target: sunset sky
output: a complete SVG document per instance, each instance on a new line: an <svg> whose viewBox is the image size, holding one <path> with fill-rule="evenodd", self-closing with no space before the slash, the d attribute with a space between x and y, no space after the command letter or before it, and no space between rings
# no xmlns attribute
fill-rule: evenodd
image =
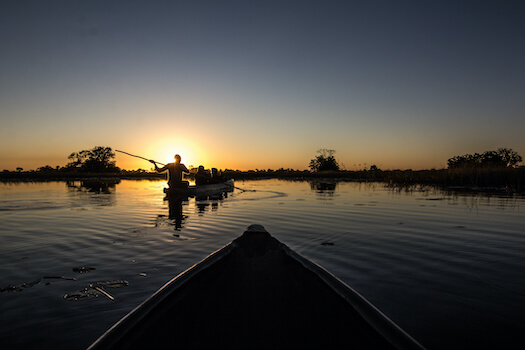
<svg viewBox="0 0 525 350"><path fill-rule="evenodd" d="M451 156L508 147L525 157L525 3L518 1L284 1L143 1L125 0L9 1L3 1L0 16L0 169L35 169L43 165L64 166L70 153L103 145L167 163L179 152L185 164L242 170L276 168L306 169L319 148L336 149L336 157L345 169L352 170L374 164L383 169L407 169L442 168ZM124 169L150 168L150 163L118 153L117 165Z"/></svg>

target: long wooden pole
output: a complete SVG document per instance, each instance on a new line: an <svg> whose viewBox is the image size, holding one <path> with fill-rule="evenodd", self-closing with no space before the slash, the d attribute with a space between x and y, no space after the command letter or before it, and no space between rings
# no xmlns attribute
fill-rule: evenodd
<svg viewBox="0 0 525 350"><path fill-rule="evenodd" d="M117 150L114 151L121 153L134 157L142 159L148 161L149 161L151 160L144 157L136 155L131 154L123 151ZM164 163L156 162L156 161L154 162L161 165L165 165Z"/></svg>

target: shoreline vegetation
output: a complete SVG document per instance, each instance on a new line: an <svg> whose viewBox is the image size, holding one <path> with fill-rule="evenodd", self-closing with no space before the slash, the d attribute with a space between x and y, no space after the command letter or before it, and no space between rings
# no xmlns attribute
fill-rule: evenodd
<svg viewBox="0 0 525 350"><path fill-rule="evenodd" d="M496 168L492 167L484 168L475 167L469 168L464 167L458 168L422 170L385 170L375 169L350 171L346 170L330 171L317 171L286 169L251 170L247 171L231 170L227 169L222 171L224 177L236 180L277 179L323 181L335 182L340 181L371 182L379 182L398 187L410 187L420 185L447 188L486 190L494 190L512 193L525 193L525 166L513 168L507 167ZM91 172L77 170L73 171L60 169L43 169L28 171L6 171L0 172L0 182L30 182L63 181L94 179L103 180L107 179L118 180L132 179L139 180L161 180L166 179L166 174L160 174L143 170L121 170L117 168L115 171Z"/></svg>
<svg viewBox="0 0 525 350"><path fill-rule="evenodd" d="M339 164L334 155L336 150L320 149L315 157L310 161L309 170L279 169L255 170L243 171L227 169L220 171L225 179L244 180L276 178L294 180L327 181L332 182L341 181L379 182L398 188L420 186L431 186L449 189L491 191L514 193L525 193L525 166L519 166L523 159L516 151L506 148L499 148L498 150L452 157L448 161L448 169L415 170L382 170L372 164L369 169L355 170L341 170ZM0 174L0 182L47 181L101 180L142 179L156 180L166 179L166 174L143 170L123 170L116 166L115 153L110 147L97 146L91 149L71 153L68 158L70 162L64 167L52 167L48 165L31 171L24 171L21 167L14 171L3 170ZM146 160L146 158L121 151L115 151ZM197 172L197 168L190 168L189 178Z"/></svg>

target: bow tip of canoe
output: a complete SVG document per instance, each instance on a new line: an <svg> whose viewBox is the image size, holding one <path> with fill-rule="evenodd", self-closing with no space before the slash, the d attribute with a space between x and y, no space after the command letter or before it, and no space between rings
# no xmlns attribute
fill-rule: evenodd
<svg viewBox="0 0 525 350"><path fill-rule="evenodd" d="M249 226L248 226L244 233L268 233L266 229L262 225L258 224L253 224Z"/></svg>

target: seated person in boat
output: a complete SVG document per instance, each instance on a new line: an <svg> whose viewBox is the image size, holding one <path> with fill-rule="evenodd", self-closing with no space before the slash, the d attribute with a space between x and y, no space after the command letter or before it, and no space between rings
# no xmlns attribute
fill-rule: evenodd
<svg viewBox="0 0 525 350"><path fill-rule="evenodd" d="M163 172L167 170L169 174L168 177L168 186L171 188L181 188L188 187L188 181L182 181L182 173L189 173L187 168L181 161L181 156L177 154L174 156L175 162L173 163L169 163L161 168L158 167L155 161L149 160L154 164L156 172Z"/></svg>
<svg viewBox="0 0 525 350"><path fill-rule="evenodd" d="M212 168L211 181L213 183L220 183L225 181L224 177L220 171L219 172L217 168Z"/></svg>
<svg viewBox="0 0 525 350"><path fill-rule="evenodd" d="M196 186L205 185L205 184L209 184L211 179L209 173L204 168L204 166L200 165L196 174L195 175L195 182Z"/></svg>

